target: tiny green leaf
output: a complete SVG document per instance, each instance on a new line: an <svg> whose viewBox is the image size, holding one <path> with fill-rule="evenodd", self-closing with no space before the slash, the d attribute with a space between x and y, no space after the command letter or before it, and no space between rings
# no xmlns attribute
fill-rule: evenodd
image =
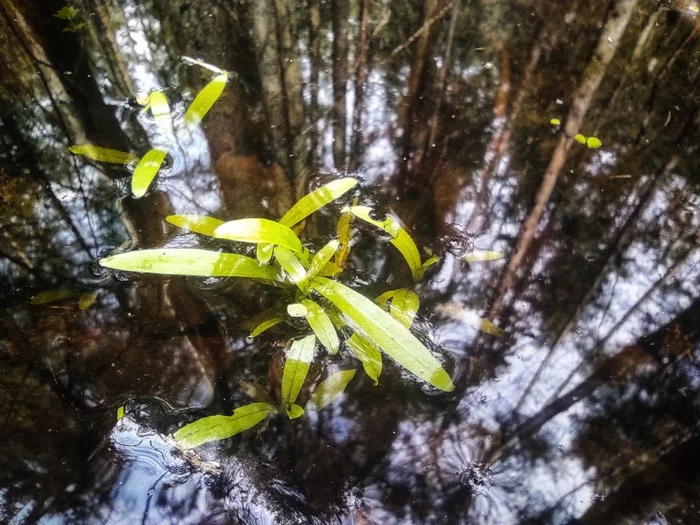
<svg viewBox="0 0 700 525"><path fill-rule="evenodd" d="M79 294L74 290L66 288L55 288L57 289L52 289L41 292L34 296L28 303L32 305L42 305L74 298Z"/></svg>
<svg viewBox="0 0 700 525"><path fill-rule="evenodd" d="M263 420L274 410L274 406L267 403L253 403L235 409L231 416L217 415L202 418L179 429L173 436L182 449L192 449L208 442L229 438L253 427Z"/></svg>
<svg viewBox="0 0 700 525"><path fill-rule="evenodd" d="M284 247L296 253L301 253L303 249L301 242L294 232L288 227L277 222L266 219L256 218L246 218L227 222L218 227L215 232L215 237L235 241L254 243L268 243Z"/></svg>
<svg viewBox="0 0 700 525"><path fill-rule="evenodd" d="M301 302L307 311L305 318L321 344L332 354L337 353L339 348L339 341L337 333L330 318L323 308L315 302L309 299L303 299Z"/></svg>
<svg viewBox="0 0 700 525"><path fill-rule="evenodd" d="M391 301L390 312L391 315L407 328L410 328L414 320L419 307L419 299L417 294L411 290L405 289L399 289L396 292Z"/></svg>
<svg viewBox="0 0 700 525"><path fill-rule="evenodd" d="M209 236L214 236L214 233L218 227L225 223L223 221L212 217L195 215L171 215L164 218L167 222L176 226L190 231L196 233Z"/></svg>
<svg viewBox="0 0 700 525"><path fill-rule="evenodd" d="M380 349L375 346L372 342L362 335L356 332L347 339L346 343L355 357L360 360L367 375L373 380L375 385L378 385L378 380L382 370L382 357Z"/></svg>
<svg viewBox="0 0 700 525"><path fill-rule="evenodd" d="M304 383L311 363L313 359L316 339L315 335L310 335L294 341L287 352L285 364L283 372L281 395L283 406L287 409L295 402Z"/></svg>
<svg viewBox="0 0 700 525"><path fill-rule="evenodd" d="M550 124L557 126L561 125L561 120L557 118L553 118L550 120Z"/></svg>
<svg viewBox="0 0 700 525"><path fill-rule="evenodd" d="M263 264L267 264L272 257L274 250L274 244L267 244L259 243L256 247L256 258Z"/></svg>
<svg viewBox="0 0 700 525"><path fill-rule="evenodd" d="M287 312L289 316L297 318L306 317L308 314L308 309L304 304L300 303L292 303L287 306Z"/></svg>
<svg viewBox="0 0 700 525"><path fill-rule="evenodd" d="M576 142L580 143L581 144L586 144L586 138L585 136L581 134L577 134L574 138Z"/></svg>
<svg viewBox="0 0 700 525"><path fill-rule="evenodd" d="M78 11L75 7L71 6L64 6L54 14L55 17L61 19L70 21L76 17L78 13Z"/></svg>
<svg viewBox="0 0 700 525"><path fill-rule="evenodd" d="M316 411L320 411L338 398L345 390L347 386L355 375L356 369L350 369L337 372L329 376L316 387L307 405L315 407Z"/></svg>
<svg viewBox="0 0 700 525"><path fill-rule="evenodd" d="M119 421L124 417L125 413L125 408L124 406L120 406L117 410L117 421Z"/></svg>
<svg viewBox="0 0 700 525"><path fill-rule="evenodd" d="M185 116L185 121L188 125L193 126L199 124L204 117L210 110L223 92L228 80L228 74L224 72L218 75L199 92L190 106L187 110Z"/></svg>
<svg viewBox="0 0 700 525"><path fill-rule="evenodd" d="M392 317L369 299L341 283L317 276L312 282L312 288L332 303L348 318L377 346L416 376L444 391L451 391L455 388L449 376L429 350L408 330Z"/></svg>
<svg viewBox="0 0 700 525"><path fill-rule="evenodd" d="M499 252L482 250L474 250L473 252L469 253L462 257L463 260L469 263L488 261L498 260L504 257L503 253Z"/></svg>
<svg viewBox="0 0 700 525"><path fill-rule="evenodd" d="M155 148L153 148L142 157L135 169L133 174L131 184L132 194L138 198L142 197L146 192L159 171L168 152Z"/></svg>
<svg viewBox="0 0 700 525"><path fill-rule="evenodd" d="M302 407L296 404L292 404L291 406L286 409L286 412L290 420L291 420L295 419L304 415L305 411Z"/></svg>
<svg viewBox="0 0 700 525"><path fill-rule="evenodd" d="M321 273L334 255L340 244L339 240L332 240L326 244L323 248L316 253L311 260L308 272L308 278L310 279Z"/></svg>
<svg viewBox="0 0 700 525"><path fill-rule="evenodd" d="M69 147L69 151L76 155L84 156L94 161L116 164L126 164L138 161L138 157L130 153L107 148L98 147L91 145L75 145Z"/></svg>
<svg viewBox="0 0 700 525"><path fill-rule="evenodd" d="M280 220L281 224L291 227L298 223L324 206L338 198L357 185L358 181L354 178L346 177L331 182L317 189L301 198Z"/></svg>
<svg viewBox="0 0 700 525"><path fill-rule="evenodd" d="M588 137L586 141L588 148L592 149L596 149L601 147L602 146L602 142L596 137Z"/></svg>
<svg viewBox="0 0 700 525"><path fill-rule="evenodd" d="M282 278L276 268L261 265L254 259L237 254L185 248L181 249L172 249L161 249L139 250L115 255L100 260L100 266L117 270L172 275L182 275L212 277L244 277L269 281L278 281Z"/></svg>
<svg viewBox="0 0 700 525"><path fill-rule="evenodd" d="M78 305L80 310L86 310L92 306L95 302L97 298L97 292L85 292L80 296Z"/></svg>
<svg viewBox="0 0 700 525"><path fill-rule="evenodd" d="M292 251L278 245L274 250L275 257L282 268L287 274L289 280L299 288L302 293L307 293L308 289L308 279L306 270L301 262Z"/></svg>

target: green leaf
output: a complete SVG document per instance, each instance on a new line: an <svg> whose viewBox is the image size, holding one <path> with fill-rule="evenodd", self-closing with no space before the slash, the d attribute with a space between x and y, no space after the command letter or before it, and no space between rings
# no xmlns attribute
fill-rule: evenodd
<svg viewBox="0 0 700 525"><path fill-rule="evenodd" d="M347 339L346 343L355 357L360 360L367 375L373 380L375 385L378 385L378 380L382 370L382 358L380 349L365 337L359 333L356 332Z"/></svg>
<svg viewBox="0 0 700 525"><path fill-rule="evenodd" d="M305 410L300 406L296 404L293 404L285 410L290 420L296 419L296 418L300 417L305 414Z"/></svg>
<svg viewBox="0 0 700 525"><path fill-rule="evenodd" d="M97 298L97 292L85 292L80 296L78 305L80 310L86 310L92 306L95 302Z"/></svg>
<svg viewBox="0 0 700 525"><path fill-rule="evenodd" d="M343 268L339 266L333 261L329 261L324 267L318 275L326 277L335 277L343 272Z"/></svg>
<svg viewBox="0 0 700 525"><path fill-rule="evenodd" d="M346 177L331 182L317 189L301 198L279 221L282 224L291 227L300 222L307 217L329 203L338 198L357 185L358 181L354 178Z"/></svg>
<svg viewBox="0 0 700 525"><path fill-rule="evenodd" d="M266 219L256 218L250 218L230 221L223 224L216 229L214 237L236 241L254 243L267 243L284 247L296 253L302 253L303 249L301 242L294 232L288 227L277 222Z"/></svg>
<svg viewBox="0 0 700 525"><path fill-rule="evenodd" d="M137 156L130 153L107 148L98 147L91 145L75 145L69 147L69 151L74 154L87 157L88 158L95 161L115 164L126 164L140 160Z"/></svg>
<svg viewBox="0 0 700 525"><path fill-rule="evenodd" d="M187 110L185 116L185 121L188 125L193 126L199 124L204 117L210 110L223 92L228 80L228 74L224 72L218 75L199 92L190 106Z"/></svg>
<svg viewBox="0 0 700 525"><path fill-rule="evenodd" d="M425 273L426 270L431 266L439 262L439 258L436 256L432 256L422 264L417 273L417 275L416 280L421 279Z"/></svg>
<svg viewBox="0 0 700 525"><path fill-rule="evenodd" d="M414 292L407 289L399 289L396 292L391 301L390 314L391 315L407 328L410 328L414 320L420 305L418 295Z"/></svg>
<svg viewBox="0 0 700 525"><path fill-rule="evenodd" d="M557 126L561 125L561 120L556 118L552 118L550 121L550 124Z"/></svg>
<svg viewBox="0 0 700 525"><path fill-rule="evenodd" d="M263 321L254 327L250 334L250 337L256 337L260 335L270 328L284 321L284 319L281 315L277 317L271 318Z"/></svg>
<svg viewBox="0 0 700 525"><path fill-rule="evenodd" d="M142 157L135 169L132 177L131 186L133 195L138 198L142 197L146 192L159 171L168 152L155 148L153 148Z"/></svg>
<svg viewBox="0 0 700 525"><path fill-rule="evenodd" d="M308 309L304 304L298 303L294 303L287 306L287 312L289 316L297 318L305 317L308 313Z"/></svg>
<svg viewBox="0 0 700 525"><path fill-rule="evenodd" d="M300 302L307 310L305 317L309 325L321 344L332 354L337 354L339 347L339 341L337 333L330 318L322 307L315 302L309 299L304 299Z"/></svg>
<svg viewBox="0 0 700 525"><path fill-rule="evenodd" d="M382 308L386 309L386 304L390 299L394 297L394 296L398 290L390 290L383 293L376 298L374 302Z"/></svg>
<svg viewBox="0 0 700 525"><path fill-rule="evenodd" d="M463 260L469 263L498 260L504 257L503 253L499 252L482 250L475 250L462 257Z"/></svg>
<svg viewBox="0 0 700 525"><path fill-rule="evenodd" d="M172 126L171 111L166 97L161 91L152 91L149 95L142 111L144 112L150 109L156 123L161 129L167 133L171 133L173 129Z"/></svg>
<svg viewBox="0 0 700 525"><path fill-rule="evenodd" d="M167 222L181 228L197 233L213 237L215 230L225 222L223 221L212 217L195 215L171 215L164 218Z"/></svg>
<svg viewBox="0 0 700 525"><path fill-rule="evenodd" d="M315 254L311 260L308 272L308 278L310 279L321 273L334 255L340 244L338 240L331 240L320 250Z"/></svg>
<svg viewBox="0 0 700 525"><path fill-rule="evenodd" d="M283 405L287 410L295 402L304 383L311 363L313 359L316 339L315 335L310 335L303 338L293 341L287 353L283 373L281 395Z"/></svg>
<svg viewBox="0 0 700 525"><path fill-rule="evenodd" d="M124 406L120 406L117 410L117 421L119 421L124 417L125 413L125 408Z"/></svg>
<svg viewBox="0 0 700 525"><path fill-rule="evenodd" d="M256 247L256 258L263 264L267 264L272 257L274 250L274 244L267 244L259 243Z"/></svg>
<svg viewBox="0 0 700 525"><path fill-rule="evenodd" d="M340 396L345 390L350 381L355 377L356 369L350 369L337 372L329 376L316 387L309 401L308 406L313 406L318 412L330 404Z"/></svg>
<svg viewBox="0 0 700 525"><path fill-rule="evenodd" d="M235 409L231 416L217 415L202 418L179 429L173 436L182 449L191 449L209 442L228 438L253 427L263 420L274 410L274 406L267 403L253 403Z"/></svg>
<svg viewBox="0 0 700 525"><path fill-rule="evenodd" d="M337 235L341 245L340 249L336 253L335 263L342 269L350 253L350 243L352 235L351 228L352 214L348 213L342 213L337 224Z"/></svg>
<svg viewBox="0 0 700 525"><path fill-rule="evenodd" d="M377 346L413 374L441 390L451 391L455 388L450 378L439 362L430 352L413 334L387 313L367 298L341 283L317 276L312 282L312 288L332 303L348 318Z"/></svg>
<svg viewBox="0 0 700 525"><path fill-rule="evenodd" d="M265 310L259 314L249 319L242 323L243 328L251 330L250 337L256 337L272 327L285 320L285 318L281 311L278 308L274 307Z"/></svg>
<svg viewBox="0 0 700 525"><path fill-rule="evenodd" d="M261 265L254 259L242 255L230 253L222 253L199 249L179 248L167 249L161 249L139 250L115 255L100 260L100 265L107 268L125 271L171 275L181 275L211 277L241 277L259 279L266 281L278 281L282 278L276 268Z"/></svg>
<svg viewBox="0 0 700 525"><path fill-rule="evenodd" d="M586 141L588 148L592 149L596 149L601 147L602 146L602 142L596 137L588 137Z"/></svg>
<svg viewBox="0 0 700 525"><path fill-rule="evenodd" d="M64 6L58 11L54 14L54 17L61 19L70 21L76 17L78 13L78 11L75 7L71 6Z"/></svg>
<svg viewBox="0 0 700 525"><path fill-rule="evenodd" d="M306 270L301 262L292 251L278 245L274 250L275 257L282 268L287 274L289 280L299 288L302 293L306 294L308 290L308 280Z"/></svg>
<svg viewBox="0 0 700 525"><path fill-rule="evenodd" d="M396 218L388 214L385 220L381 221L374 220L369 215L372 208L365 206L352 206L345 209L356 217L383 230L392 237L391 244L395 246L403 256L408 264L414 279L418 278L421 265L420 253L415 243L409 234L401 225L400 221Z"/></svg>
<svg viewBox="0 0 700 525"><path fill-rule="evenodd" d="M576 134L574 138L576 142L577 142L581 144L586 144L586 138L584 135L580 134Z"/></svg>
<svg viewBox="0 0 700 525"><path fill-rule="evenodd" d="M28 303L32 305L40 305L67 300L75 297L79 294L74 290L66 288L55 288L57 289L52 289L41 292L33 297Z"/></svg>

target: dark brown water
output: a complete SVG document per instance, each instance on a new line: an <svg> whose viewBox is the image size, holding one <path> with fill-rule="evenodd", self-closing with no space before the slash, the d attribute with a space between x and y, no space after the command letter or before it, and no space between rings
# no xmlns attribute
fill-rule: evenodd
<svg viewBox="0 0 700 525"><path fill-rule="evenodd" d="M1 0L0 16L0 522L16 524L148 523L559 524L695 524L700 522L700 249L700 18L697 1L381 1L75 0L72 21L54 16L65 3L52 0ZM96 262L105 255L138 247L230 247L179 231L162 219L172 213L208 214L226 220L247 217L279 218L303 193L347 172L362 181L362 201L399 215L418 242L443 256L417 290L422 298L417 330L443 360L457 388L447 395L425 387L387 360L378 387L359 371L343 397L316 417L272 417L266 427L196 449L196 456L182 456L167 436L185 423L248 403L240 379L274 392L280 348L295 333L281 330L250 341L239 324L271 303L275 292L246 281L150 276L105 271ZM371 293L407 284L405 263L375 231L357 233L347 282ZM152 147L168 148L167 164L144 199L130 197L128 169L73 157L67 147L86 143L143 154ZM198 129L183 130L184 110L212 75L181 60L191 55L231 72L227 89ZM171 105L176 133L167 137L135 101L152 90L163 90ZM40 306L27 304L34 294L59 287L98 293L95 305L80 311L76 299ZM309 238L329 239L337 208L306 225ZM472 248L504 252L502 260L467 264L458 258ZM486 316L505 331L501 339L478 331L464 319ZM347 369L359 365L344 351L324 363ZM578 133L601 140L597 150L574 141ZM444 314L446 305L457 311L461 320Z"/></svg>

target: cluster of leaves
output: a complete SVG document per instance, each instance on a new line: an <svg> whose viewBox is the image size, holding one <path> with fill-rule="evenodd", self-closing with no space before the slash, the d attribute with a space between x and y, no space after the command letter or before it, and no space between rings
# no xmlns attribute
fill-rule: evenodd
<svg viewBox="0 0 700 525"><path fill-rule="evenodd" d="M581 133L575 135L574 140L579 143L583 145L587 145L588 149L596 149L601 147L602 143L600 139L593 136L587 137ZM549 123L556 126L561 126L561 120L557 118L552 118Z"/></svg>
<svg viewBox="0 0 700 525"><path fill-rule="evenodd" d="M86 27L86 22L78 21L77 18L79 11L75 7L66 5L54 14L55 17L68 22L69 25L62 30L65 32L72 32L74 33Z"/></svg>

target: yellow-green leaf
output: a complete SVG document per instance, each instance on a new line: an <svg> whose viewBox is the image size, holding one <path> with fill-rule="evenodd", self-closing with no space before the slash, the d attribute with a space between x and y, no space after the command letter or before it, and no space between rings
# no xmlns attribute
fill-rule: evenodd
<svg viewBox="0 0 700 525"><path fill-rule="evenodd" d="M462 257L463 260L470 263L488 261L498 260L504 257L503 253L494 251L480 250L474 250L473 252L469 253Z"/></svg>
<svg viewBox="0 0 700 525"><path fill-rule="evenodd" d="M282 381L281 396L283 405L287 410L295 402L304 383L311 363L313 359L316 339L315 335L310 335L294 341L287 352Z"/></svg>
<svg viewBox="0 0 700 525"><path fill-rule="evenodd" d="M125 408L124 406L120 406L117 410L117 421L119 421L124 417L125 413Z"/></svg>
<svg viewBox="0 0 700 525"><path fill-rule="evenodd" d="M209 216L191 215L169 215L165 220L169 223L192 232L214 237L214 233L218 227L225 223L223 221Z"/></svg>
<svg viewBox="0 0 700 525"><path fill-rule="evenodd" d="M75 297L79 294L74 290L66 288L58 288L56 289L52 289L41 292L34 296L28 303L32 305L40 305L67 300Z"/></svg>
<svg viewBox="0 0 700 525"><path fill-rule="evenodd" d="M308 278L310 279L321 273L334 255L340 244L338 240L331 240L320 250L312 257L309 267L308 274Z"/></svg>
<svg viewBox="0 0 700 525"><path fill-rule="evenodd" d="M337 224L337 235L341 245L335 256L335 262L338 267L343 268L346 261L349 255L350 249L350 243L352 235L351 228L352 214L348 213L342 213Z"/></svg>
<svg viewBox="0 0 700 525"><path fill-rule="evenodd" d="M85 292L80 296L78 305L80 310L85 310L89 308L94 304L97 298L97 292Z"/></svg>
<svg viewBox="0 0 700 525"><path fill-rule="evenodd" d="M375 299L375 303L386 310L386 304L390 299L394 297L394 296L398 290L390 290L381 294Z"/></svg>
<svg viewBox="0 0 700 525"><path fill-rule="evenodd" d="M304 317L308 314L308 310L304 304L300 303L292 303L287 306L287 312L289 316L297 318Z"/></svg>
<svg viewBox="0 0 700 525"><path fill-rule="evenodd" d="M279 281L281 277L279 271L273 267L261 265L254 259L242 255L230 253L222 253L199 249L181 248L165 249L159 249L139 250L115 255L100 260L100 266L117 270L146 273L173 275L182 275L212 277L244 277L269 281Z"/></svg>
<svg viewBox="0 0 700 525"><path fill-rule="evenodd" d="M226 73L225 71L213 65L191 57L183 56L182 59L186 62L192 64L198 65L215 73L220 74Z"/></svg>
<svg viewBox="0 0 700 525"><path fill-rule="evenodd" d="M182 449L192 449L208 442L229 438L253 427L266 418L274 409L273 405L266 403L253 403L235 409L231 416L217 415L202 418L179 429L173 436Z"/></svg>
<svg viewBox="0 0 700 525"><path fill-rule="evenodd" d="M281 224L291 227L300 222L307 217L329 203L338 198L357 185L358 181L354 178L346 177L331 182L317 189L301 198L280 220Z"/></svg>
<svg viewBox="0 0 700 525"><path fill-rule="evenodd" d="M586 144L586 138L584 135L580 134L576 134L574 138L576 142L577 142L581 144Z"/></svg>
<svg viewBox="0 0 700 525"><path fill-rule="evenodd" d="M223 92L228 80L228 74L224 72L218 75L199 92L190 106L187 110L185 116L185 121L189 126L194 126L200 123L203 118L210 110Z"/></svg>
<svg viewBox="0 0 700 525"><path fill-rule="evenodd" d="M588 148L595 149L599 148L602 146L602 142L596 137L588 137L586 141Z"/></svg>
<svg viewBox="0 0 700 525"><path fill-rule="evenodd" d="M140 160L137 156L130 153L107 148L98 147L91 145L75 145L70 147L69 146L69 151L74 154L87 157L89 159L101 162L116 164L126 164Z"/></svg>
<svg viewBox="0 0 700 525"><path fill-rule="evenodd" d="M312 282L312 288L332 303L349 319L377 346L413 374L444 391L451 391L455 388L449 376L435 357L411 332L369 299L341 283L317 276Z"/></svg>
<svg viewBox="0 0 700 525"><path fill-rule="evenodd" d="M251 330L250 337L256 337L272 327L284 321L284 317L278 308L270 308L266 310L242 323L243 328Z"/></svg>
<svg viewBox="0 0 700 525"><path fill-rule="evenodd" d="M152 91L149 95L142 111L144 112L150 109L156 123L161 129L167 133L172 132L172 128L171 111L166 97L161 91Z"/></svg>
<svg viewBox="0 0 700 525"><path fill-rule="evenodd" d="M269 262L272 257L274 250L274 244L267 244L259 243L256 247L256 257L261 263L265 264L269 263Z"/></svg>
<svg viewBox="0 0 700 525"><path fill-rule="evenodd" d="M382 358L380 349L365 337L358 333L354 333L347 339L346 343L355 357L360 360L367 375L373 380L376 386L378 383L378 379L382 371Z"/></svg>
<svg viewBox="0 0 700 525"><path fill-rule="evenodd" d="M561 125L561 120L557 118L553 118L550 120L550 124L557 126Z"/></svg>
<svg viewBox="0 0 700 525"><path fill-rule="evenodd" d="M363 206L352 206L343 210L350 212L356 217L385 231L392 237L391 244L395 246L403 256L408 264L414 278L418 278L421 265L420 253L415 243L406 230L402 228L400 221L389 213L384 221L380 221L370 218L371 207Z"/></svg>
<svg viewBox="0 0 700 525"><path fill-rule="evenodd" d="M417 273L417 275L416 280L421 279L425 273L426 270L431 266L439 262L439 258L436 256L432 256L422 264Z"/></svg>
<svg viewBox="0 0 700 525"><path fill-rule="evenodd" d="M335 277L343 272L343 268L339 266L333 261L329 261L324 267L318 275L326 277Z"/></svg>
<svg viewBox="0 0 700 525"><path fill-rule="evenodd" d="M305 411L302 407L296 404L292 404L290 407L286 408L286 412L290 420L291 420L295 419L304 415Z"/></svg>
<svg viewBox="0 0 700 525"><path fill-rule="evenodd" d="M159 171L168 152L155 148L153 148L142 157L135 169L132 177L131 186L133 195L138 198L143 196L146 192Z"/></svg>
<svg viewBox="0 0 700 525"><path fill-rule="evenodd" d="M294 232L288 227L277 222L266 219L256 218L250 218L230 221L223 224L216 229L214 237L236 241L254 243L267 243L284 247L296 253L302 253L303 249L301 242Z"/></svg>
<svg viewBox="0 0 700 525"><path fill-rule="evenodd" d="M298 287L302 293L306 293L308 290L308 280L306 270L301 262L292 251L278 245L274 250L275 257L282 268L286 273L290 281Z"/></svg>
<svg viewBox="0 0 700 525"><path fill-rule="evenodd" d="M320 411L338 398L345 390L350 381L354 378L356 371L354 368L349 370L343 370L330 375L316 387L307 405L315 407L316 411Z"/></svg>
<svg viewBox="0 0 700 525"><path fill-rule="evenodd" d="M309 299L304 299L300 302L307 310L305 317L309 325L319 341L331 354L337 353L339 348L339 338L331 320L323 308L315 302Z"/></svg>
<svg viewBox="0 0 700 525"><path fill-rule="evenodd" d="M420 304L418 296L415 292L407 289L398 289L391 300L390 313L391 315L407 328L410 328L414 320Z"/></svg>

